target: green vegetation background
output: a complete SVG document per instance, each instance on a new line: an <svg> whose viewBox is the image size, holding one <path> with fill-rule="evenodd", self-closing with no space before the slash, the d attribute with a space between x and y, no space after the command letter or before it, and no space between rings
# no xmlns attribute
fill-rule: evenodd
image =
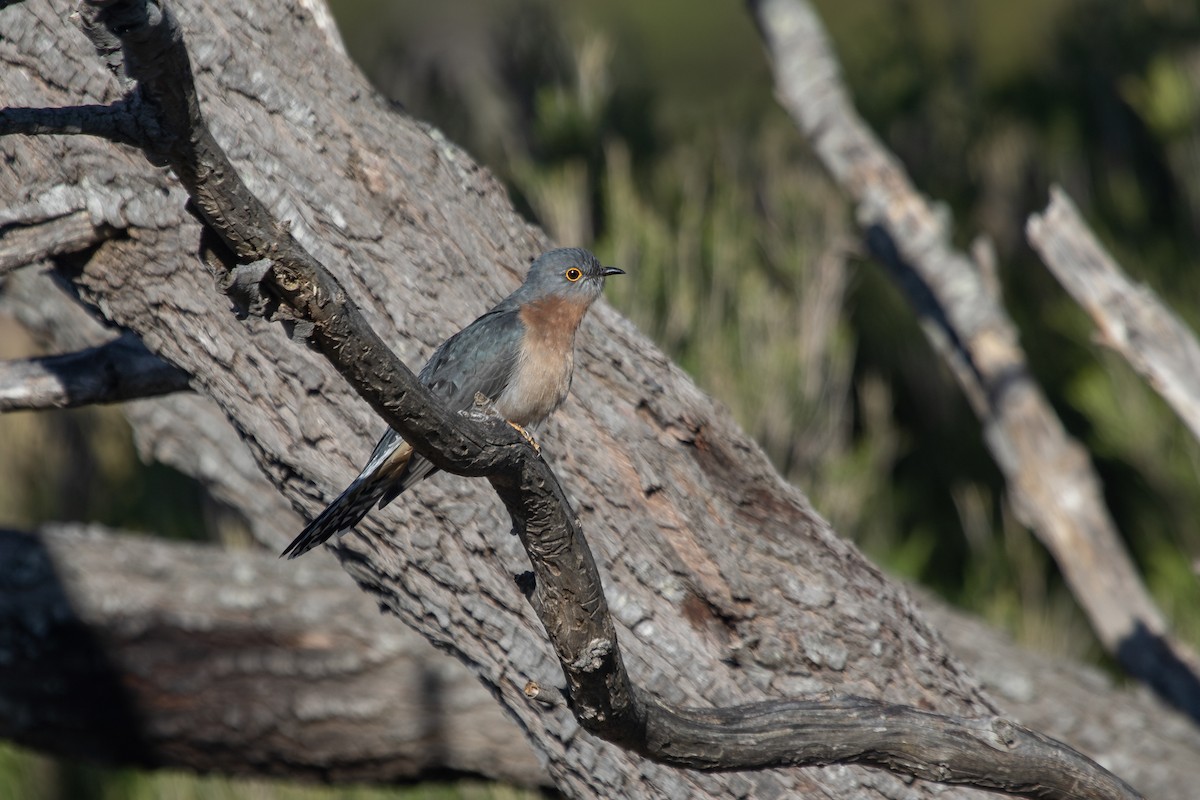
<svg viewBox="0 0 1200 800"><path fill-rule="evenodd" d="M472 0L435 4L405 0L334 0L334 10L352 53L381 90L461 143L507 182L518 205L564 244L586 244L631 275L612 284L608 297L730 409L835 526L881 564L1012 631L1021 641L1054 653L1103 661L1099 649L1045 552L1006 508L1004 486L981 441L979 425L917 328L909 308L877 266L861 257L849 210L773 100L770 75L749 17L740 4ZM1200 7L1192 0L894 0L817 0L859 108L928 196L948 204L961 245L986 234L994 245L1005 295L1035 372L1071 432L1089 446L1101 473L1110 507L1149 585L1183 636L1200 644L1200 594L1194 570L1200 554L1200 448L1160 400L1119 360L1093 343L1090 325L1023 242L1024 219L1045 205L1050 183L1063 183L1126 269L1159 292L1194 329L1200 322ZM0 486L0 522L26 525L42 519L83 518L185 536L228 535L232 522L206 505L200 490L163 468L142 468L116 411L0 418L0 439L15 456ZM0 750L0 798L316 799L320 790L62 764L8 748ZM360 798L521 796L503 787L454 785L344 794ZM87 482L62 477L67 463L90 473Z"/></svg>

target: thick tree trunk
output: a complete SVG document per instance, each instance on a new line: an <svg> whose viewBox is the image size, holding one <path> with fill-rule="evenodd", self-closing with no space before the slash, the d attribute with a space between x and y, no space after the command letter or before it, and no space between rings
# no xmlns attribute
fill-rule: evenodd
<svg viewBox="0 0 1200 800"><path fill-rule="evenodd" d="M828 690L968 716L989 716L995 708L902 591L831 532L798 491L780 481L757 447L657 349L610 309L601 305L581 330L573 398L540 435L544 454L560 475L597 555L629 669L639 683L672 704L724 705ZM438 134L386 109L343 55L330 48L303 7L262 0L233 7L200 3L180 7L209 124L253 190L342 281L377 330L393 333L392 345L409 364L419 363L436 343L510 289L545 240L515 215L498 183ZM296 508L310 515L351 477L379 432L379 422L323 360L289 341L282 327L253 318L239 323L196 263L201 228L186 214L177 184L136 153L97 140L0 139L9 168L0 174L0 225L20 227L34 243L71 219L75 239L96 245L58 261L83 298L185 372L237 427L259 467ZM528 564L487 484L443 475L368 520L336 548L346 567L389 610L465 663L488 685L546 759L555 783L569 795L667 797L738 792L755 796L811 792L830 797L975 796L975 791L906 783L897 776L852 766L719 776L665 768L582 733L568 709L531 702L522 690L528 681L557 687L563 675L538 621L513 581ZM0 43L6 93L26 105L63 106L115 100L117 90L66 19L68 8L33 1L2 12L6 35ZM74 230L80 213L92 220L93 238ZM51 255L26 248L28 259Z"/></svg>

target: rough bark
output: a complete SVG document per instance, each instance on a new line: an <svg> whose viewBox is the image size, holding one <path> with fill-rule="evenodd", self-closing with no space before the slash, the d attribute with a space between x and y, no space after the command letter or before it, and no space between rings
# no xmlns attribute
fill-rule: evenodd
<svg viewBox="0 0 1200 800"><path fill-rule="evenodd" d="M1008 485L1015 512L1049 550L1104 647L1132 675L1158 691L1168 701L1200 722L1200 657L1175 637L1144 585L1105 505L1099 477L1085 448L1069 436L1032 374L989 267L953 247L948 219L918 193L903 170L860 118L840 78L840 68L816 12L803 0L755 0L751 3L773 61L778 95L835 180L857 204L857 216L872 254L891 270L917 312L927 336L952 371L981 422L986 442Z"/></svg>
<svg viewBox="0 0 1200 800"><path fill-rule="evenodd" d="M1002 707L1022 724L1071 743L1092 755L1098 762L1137 786L1149 799L1189 798L1195 795L1195 774L1200 772L1200 732L1189 717L1165 705L1154 694L1135 684L1116 690L1112 677L1093 667L1086 667L1018 648L1007 638L978 621L929 597L919 596L917 601L945 639Z"/></svg>
<svg viewBox="0 0 1200 800"><path fill-rule="evenodd" d="M9 652L20 647L26 656L0 667L0 736L54 753L97 760L260 776L283 775L331 781L401 781L458 771L530 786L549 780L515 727L468 671L383 614L327 558L283 566L274 556L110 534L92 526L49 526L36 535L0 531L0 555L11 568L0 574L0 638ZM1145 693L1115 690L1103 674L1022 651L978 622L923 596L919 602L971 668L1020 722L1069 741L1087 742L1089 752L1156 798L1185 797L1200 778L1200 732ZM114 735L119 720L127 723L133 711L139 723L129 735Z"/></svg>
<svg viewBox="0 0 1200 800"><path fill-rule="evenodd" d="M901 592L830 532L798 493L781 483L754 446L661 355L604 307L585 328L574 401L542 442L570 442L550 454L594 537L632 671L670 702L729 704L831 688L960 714L988 715L991 707ZM435 134L385 114L359 76L316 38L301 9L248 6L221 10L228 29L189 25L206 96L236 98L240 106L213 126L243 160L237 166L310 251L329 264L354 264L341 276L377 329L397 330L397 346L410 361L418 339L425 349L513 282L526 257L545 244L516 218L493 182ZM342 481L378 431L321 359L287 344L279 328L253 319L236 325L185 255L199 247L199 230L185 215L168 213L182 198L136 156L78 141L55 145L9 141L0 144L16 166L13 190L27 193L28 224L43 224L48 194L79 175L98 176L84 191L97 222L137 234L109 240L70 266L76 287L108 317L137 331L150 348L187 371L237 425L259 464L296 505L309 512ZM408 504L376 516L336 548L355 575L398 615L472 665L548 757L556 783L570 794L665 796L712 791L731 785L759 795L787 790L823 790L831 796L882 796L909 790L894 776L844 767L718 778L659 767L579 733L566 709L529 702L522 690L529 680L553 687L558 666L510 577L524 563L482 486L449 478L422 488ZM23 95L50 107L109 99L89 62L59 57ZM20 17L0 56L20 60L53 47L61 27L35 13ZM321 66L301 88L291 68L299 52ZM216 11L196 5L183 9L194 24ZM288 38L287 58L269 46L270 35ZM238 132L270 130L243 143ZM509 268L501 276L483 268L492 263Z"/></svg>

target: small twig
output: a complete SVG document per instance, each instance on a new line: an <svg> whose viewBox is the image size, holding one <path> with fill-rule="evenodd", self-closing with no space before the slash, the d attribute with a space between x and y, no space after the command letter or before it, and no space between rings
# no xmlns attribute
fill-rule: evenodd
<svg viewBox="0 0 1200 800"><path fill-rule="evenodd" d="M857 203L859 221L873 255L894 274L920 316L928 338L949 365L982 424L987 444L1007 481L1015 510L1051 553L1104 646L1133 675L1154 688L1169 702L1200 721L1200 683L1192 666L1198 659L1172 636L1132 562L1104 504L1099 478L1085 449L1068 435L1030 372L1013 323L992 288L987 273L951 245L947 218L917 192L893 155L886 150L857 113L840 78L840 69L815 10L799 0L757 0L752 5L772 59L780 101L809 139L832 176Z"/></svg>
<svg viewBox="0 0 1200 800"><path fill-rule="evenodd" d="M1026 227L1028 239L1058 280L1095 321L1102 337L1102 343L1120 353L1172 407L1196 437L1200 441L1200 346L1191 330L1147 287L1136 285L1129 279L1088 228L1071 199L1059 186L1051 188L1051 200L1045 211L1031 216Z"/></svg>
<svg viewBox="0 0 1200 800"><path fill-rule="evenodd" d="M137 115L131 111L128 103L122 101L109 105L86 105L63 108L0 108L0 135L16 134L33 135L90 135L118 143L142 147L147 140Z"/></svg>
<svg viewBox="0 0 1200 800"><path fill-rule="evenodd" d="M189 389L188 375L150 352L132 335L126 334L112 342L75 353L0 363L0 412L57 408L71 408L84 405L108 403L161 395Z"/></svg>

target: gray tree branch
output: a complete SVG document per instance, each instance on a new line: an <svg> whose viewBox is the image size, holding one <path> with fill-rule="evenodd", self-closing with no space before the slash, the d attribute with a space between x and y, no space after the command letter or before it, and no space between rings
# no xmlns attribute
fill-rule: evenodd
<svg viewBox="0 0 1200 800"><path fill-rule="evenodd" d="M983 425L985 439L1009 486L1015 511L1050 551L1102 643L1127 671L1194 718L1200 721L1200 673L1196 654L1170 634L1167 623L1144 586L1105 507L1099 479L1084 447L1070 438L1029 371L1016 331L984 270L950 244L949 221L916 192L907 175L859 117L840 78L840 68L816 13L803 0L757 0L751 3L773 62L779 99L811 143L833 177L858 205L858 218L871 252L890 270L907 293L933 346L946 360Z"/></svg>
<svg viewBox="0 0 1200 800"><path fill-rule="evenodd" d="M189 386L187 375L148 351L136 337L127 334L102 345L69 354L16 361L0 362L0 411L77 407L83 405L110 403L186 390Z"/></svg>
<svg viewBox="0 0 1200 800"><path fill-rule="evenodd" d="M98 243L113 233L106 225L94 225L86 209L55 216L50 212L37 222L26 220L21 224L7 225L0 219L0 276L34 261L68 253L74 253Z"/></svg>
<svg viewBox="0 0 1200 800"><path fill-rule="evenodd" d="M1095 237L1064 190L1056 186L1051 189L1051 200L1045 211L1030 217L1026 228L1029 241L1058 280L1093 319L1100 333L1102 343L1120 353L1172 407L1196 437L1200 441L1200 345L1192 332L1147 287L1134 285Z"/></svg>

